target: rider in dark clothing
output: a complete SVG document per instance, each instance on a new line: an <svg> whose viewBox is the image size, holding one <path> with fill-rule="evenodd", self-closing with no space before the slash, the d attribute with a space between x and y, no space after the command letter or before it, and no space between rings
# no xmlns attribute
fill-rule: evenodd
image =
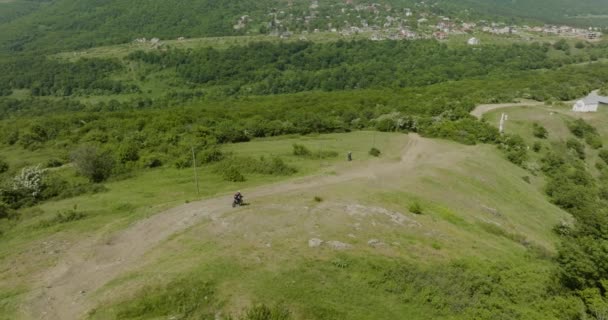
<svg viewBox="0 0 608 320"><path fill-rule="evenodd" d="M242 195L239 190L234 196L234 200L238 203L242 203L243 196Z"/></svg>

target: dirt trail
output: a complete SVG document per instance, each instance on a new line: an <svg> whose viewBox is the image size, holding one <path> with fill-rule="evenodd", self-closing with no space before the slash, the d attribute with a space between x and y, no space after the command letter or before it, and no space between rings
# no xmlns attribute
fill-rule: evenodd
<svg viewBox="0 0 608 320"><path fill-rule="evenodd" d="M225 196L182 205L137 222L132 226L109 237L101 235L84 240L70 249L57 265L43 272L38 278L34 292L24 308L27 316L32 319L65 320L82 318L94 305L94 301L87 296L122 274L137 269L143 255L161 243L171 235L181 232L206 218L215 219L230 210L231 196ZM414 167L417 161L425 151L428 141L412 134L403 150L401 161L389 164L376 162L364 165L355 164L331 176L315 176L261 187L244 192L250 199L341 183L357 179L373 179L386 175L390 175L399 170L408 170Z"/></svg>
<svg viewBox="0 0 608 320"><path fill-rule="evenodd" d="M534 101L530 100L531 101L527 101L516 103L490 104L485 104L476 106L476 107L472 112L471 110L471 115L475 116L476 118L481 119L484 114L491 111L498 109L505 108L519 107L530 106L544 106L543 102Z"/></svg>

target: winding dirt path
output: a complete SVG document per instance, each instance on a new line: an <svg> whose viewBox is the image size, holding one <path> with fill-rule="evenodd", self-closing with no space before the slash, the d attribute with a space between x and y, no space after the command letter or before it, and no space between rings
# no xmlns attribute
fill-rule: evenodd
<svg viewBox="0 0 608 320"><path fill-rule="evenodd" d="M475 116L476 118L481 119L484 114L491 111L498 109L507 108L519 107L530 106L544 106L545 103L531 100L527 101L515 103L491 104L486 104L478 105L472 112L471 110L471 115Z"/></svg>
<svg viewBox="0 0 608 320"><path fill-rule="evenodd" d="M170 236L183 231L206 218L216 219L231 209L230 204L231 198L225 196L183 205L152 216L116 233L109 238L103 235L86 239L69 249L65 257L56 265L44 271L39 277L39 282L34 285L35 290L24 308L28 317L32 319L57 320L82 319L88 310L95 306L95 301L87 296L101 288L110 281L127 272L135 270L141 265L141 258L149 251L160 244ZM256 198L341 183L357 179L374 179L388 175L394 175L395 171L412 169L423 155L430 156L430 152L425 152L428 141L411 133L403 151L401 161L393 163L373 162L369 164L355 165L340 171L335 175L310 177L261 187L246 191L247 198Z"/></svg>

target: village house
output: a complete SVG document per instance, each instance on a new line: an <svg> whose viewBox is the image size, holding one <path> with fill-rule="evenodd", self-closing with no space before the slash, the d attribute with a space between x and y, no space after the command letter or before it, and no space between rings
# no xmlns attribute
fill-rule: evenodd
<svg viewBox="0 0 608 320"><path fill-rule="evenodd" d="M592 91L588 96L583 99L577 101L574 105L572 111L575 112L597 112L600 105L608 105L608 97L604 96L600 96L597 91Z"/></svg>

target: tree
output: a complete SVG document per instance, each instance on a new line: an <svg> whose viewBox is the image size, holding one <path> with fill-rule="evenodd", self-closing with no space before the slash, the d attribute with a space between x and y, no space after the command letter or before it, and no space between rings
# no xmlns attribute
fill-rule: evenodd
<svg viewBox="0 0 608 320"><path fill-rule="evenodd" d="M533 125L533 135L538 138L542 139L546 139L548 134L547 130L543 127L543 126L536 122L534 122Z"/></svg>
<svg viewBox="0 0 608 320"><path fill-rule="evenodd" d="M78 148L72 152L71 159L79 172L81 174L93 182L98 183L103 181L110 177L115 163L112 154L107 151L103 151L94 146L85 145Z"/></svg>
<svg viewBox="0 0 608 320"><path fill-rule="evenodd" d="M17 192L26 194L31 197L35 199L41 194L43 187L43 182L44 170L40 168L40 165L36 166L23 168L19 174L13 178L13 182L12 189Z"/></svg>

